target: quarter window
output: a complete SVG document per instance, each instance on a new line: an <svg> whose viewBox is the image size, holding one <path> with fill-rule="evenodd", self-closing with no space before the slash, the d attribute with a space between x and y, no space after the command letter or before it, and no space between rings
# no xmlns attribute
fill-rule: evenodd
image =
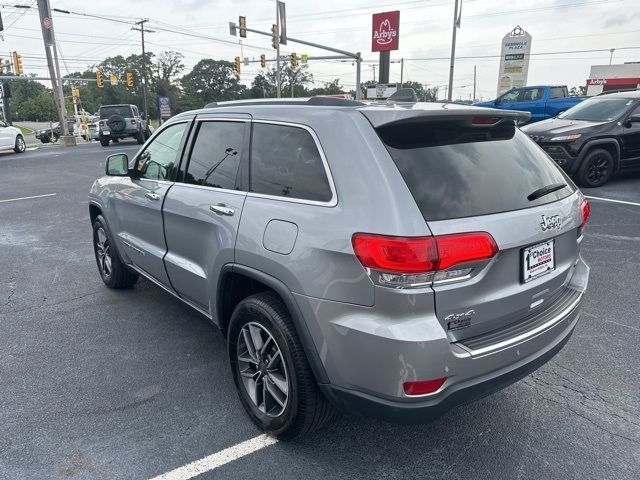
<svg viewBox="0 0 640 480"><path fill-rule="evenodd" d="M310 133L302 128L282 125L255 123L253 127L251 162L251 191L263 194L315 201L326 202L331 201L332 193L322 159L315 141Z"/></svg>
<svg viewBox="0 0 640 480"><path fill-rule="evenodd" d="M180 156L179 153L181 143L187 124L188 123L179 123L167 127L159 133L147 147L138 157L135 168L139 173L139 178L158 180L174 180Z"/></svg>
<svg viewBox="0 0 640 480"><path fill-rule="evenodd" d="M552 87L550 91L550 97L551 99L558 98L563 98L567 96L565 92L565 88L563 87Z"/></svg>
<svg viewBox="0 0 640 480"><path fill-rule="evenodd" d="M242 153L242 147L244 142L245 122L206 121L200 123L185 178L185 183L228 189L236 189L236 179Z"/></svg>

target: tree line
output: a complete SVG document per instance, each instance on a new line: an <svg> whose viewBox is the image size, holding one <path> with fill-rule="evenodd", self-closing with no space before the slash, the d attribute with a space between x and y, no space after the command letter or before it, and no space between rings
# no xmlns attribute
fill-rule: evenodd
<svg viewBox="0 0 640 480"><path fill-rule="evenodd" d="M250 87L242 84L239 75L234 72L233 63L224 60L202 59L187 73L183 61L183 55L175 51L165 51L156 56L150 52L146 53L149 110L150 118L157 118L158 114L155 96L171 97L173 113L200 108L210 102L240 99L276 97L276 84L277 74L275 68L263 69L253 80ZM142 110L144 104L142 86L142 55L133 54L126 57L120 56L109 57L100 63L89 67L85 71L68 74L66 78L78 78L77 82L65 80L63 88L68 116L73 114L72 87L80 89L80 107L90 114L96 113L101 105L124 103L136 104ZM13 118L18 120L41 121L56 120L56 112L52 90L36 80L11 80L11 108ZM324 83L322 87L312 87L314 77L305 63L294 69L288 66L281 69L282 96L294 96L299 97L330 94L347 93L337 79ZM82 82L82 78L94 80L97 68L104 72L104 88L98 88L95 81ZM134 72L134 87L128 87L125 83L126 72ZM119 80L116 85L110 85L110 75L115 75Z"/></svg>

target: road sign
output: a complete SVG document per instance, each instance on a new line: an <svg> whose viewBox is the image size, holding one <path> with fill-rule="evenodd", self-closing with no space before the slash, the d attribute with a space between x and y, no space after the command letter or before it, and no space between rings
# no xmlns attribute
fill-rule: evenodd
<svg viewBox="0 0 640 480"><path fill-rule="evenodd" d="M300 57L301 63L307 63L308 59L308 55L306 54L301 54Z"/></svg>
<svg viewBox="0 0 640 480"><path fill-rule="evenodd" d="M372 51L375 52L395 50L399 49L399 23L400 11L392 11L381 13L373 14L372 19Z"/></svg>
<svg viewBox="0 0 640 480"><path fill-rule="evenodd" d="M389 84L381 84L371 85L367 86L366 95L366 99L385 99L389 98L392 94L396 93L398 89L398 83L391 83Z"/></svg>
<svg viewBox="0 0 640 480"><path fill-rule="evenodd" d="M525 86L527 81L532 36L519 26L517 26L505 35L502 40L497 92L498 95L512 88Z"/></svg>
<svg viewBox="0 0 640 480"><path fill-rule="evenodd" d="M167 119L171 117L171 97L158 96L157 99L158 109L161 119Z"/></svg>
<svg viewBox="0 0 640 480"><path fill-rule="evenodd" d="M278 0L277 5L278 13L280 30L279 34L279 38L280 44L285 45L287 44L287 39L286 16L286 7L284 2Z"/></svg>
<svg viewBox="0 0 640 480"><path fill-rule="evenodd" d="M110 83L112 86L116 86L118 83L118 77L112 74L111 76L110 74Z"/></svg>

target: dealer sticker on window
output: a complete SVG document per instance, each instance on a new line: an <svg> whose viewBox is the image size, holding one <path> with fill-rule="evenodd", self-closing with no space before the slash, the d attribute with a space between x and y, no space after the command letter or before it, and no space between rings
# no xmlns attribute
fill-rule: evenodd
<svg viewBox="0 0 640 480"><path fill-rule="evenodd" d="M555 270L554 239L529 247L522 250L522 258L523 272L522 276L523 282L527 282Z"/></svg>

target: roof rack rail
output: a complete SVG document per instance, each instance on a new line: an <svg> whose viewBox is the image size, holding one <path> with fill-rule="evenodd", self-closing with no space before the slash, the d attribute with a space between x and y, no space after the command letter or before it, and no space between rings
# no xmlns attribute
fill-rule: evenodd
<svg viewBox="0 0 640 480"><path fill-rule="evenodd" d="M627 92L640 91L640 88L627 88L625 89L620 89L614 90L604 91L594 96L599 96L616 93Z"/></svg>
<svg viewBox="0 0 640 480"><path fill-rule="evenodd" d="M366 104L355 100L343 99L332 97L327 97L317 96L315 97L287 99L257 99L239 100L220 102L213 102L206 104L204 108L213 108L239 105L237 106L274 105L298 105L321 106L341 106L345 107L352 106L362 106Z"/></svg>

